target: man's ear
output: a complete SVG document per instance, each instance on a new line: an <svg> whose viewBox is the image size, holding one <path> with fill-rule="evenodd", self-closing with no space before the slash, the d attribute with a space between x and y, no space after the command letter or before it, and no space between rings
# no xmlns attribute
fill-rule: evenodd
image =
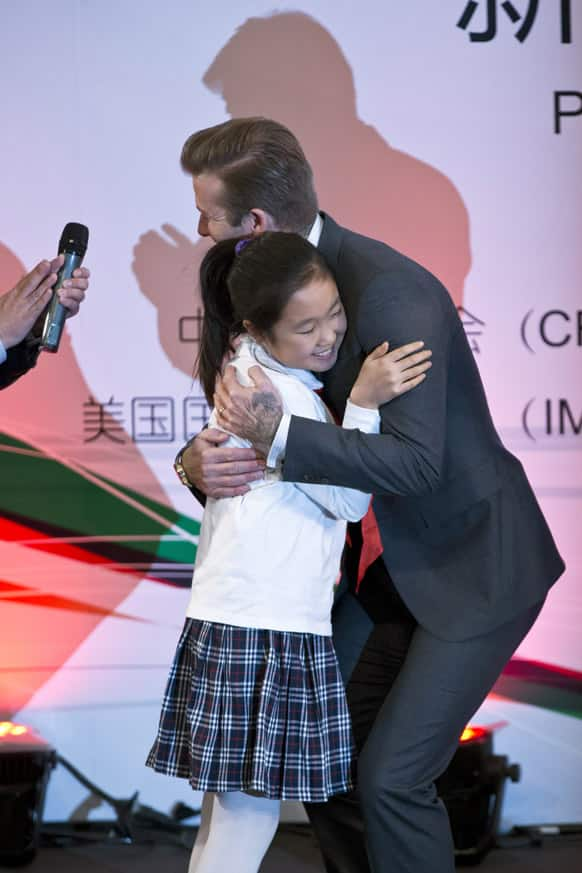
<svg viewBox="0 0 582 873"><path fill-rule="evenodd" d="M266 231L273 231L278 229L276 222L270 214L264 210L256 208L252 208L244 219L243 226L246 232L254 235L258 235Z"/></svg>

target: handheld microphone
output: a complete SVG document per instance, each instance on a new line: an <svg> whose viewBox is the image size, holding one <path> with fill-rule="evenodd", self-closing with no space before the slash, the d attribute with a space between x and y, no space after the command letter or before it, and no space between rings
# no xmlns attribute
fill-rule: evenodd
<svg viewBox="0 0 582 873"><path fill-rule="evenodd" d="M72 276L74 270L80 266L87 248L89 233L88 228L81 223L67 223L62 233L59 244L58 254L64 254L64 262L58 273L51 300L47 310L44 322L40 344L41 349L53 353L57 352L66 316L68 311L61 303L57 292L64 282Z"/></svg>

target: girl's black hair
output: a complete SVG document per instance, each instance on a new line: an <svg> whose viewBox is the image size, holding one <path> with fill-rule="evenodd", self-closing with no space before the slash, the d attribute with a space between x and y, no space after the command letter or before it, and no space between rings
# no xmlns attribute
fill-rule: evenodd
<svg viewBox="0 0 582 873"><path fill-rule="evenodd" d="M243 321L250 321L260 334L266 335L279 319L286 305L295 292L313 280L331 275L329 268L317 249L298 234L285 232L265 232L256 237L241 240L229 239L219 242L210 249L203 260L200 269L201 292L204 311L197 367L197 373L209 405L212 405L216 378L221 371L226 353L233 350L232 339L244 332Z"/></svg>

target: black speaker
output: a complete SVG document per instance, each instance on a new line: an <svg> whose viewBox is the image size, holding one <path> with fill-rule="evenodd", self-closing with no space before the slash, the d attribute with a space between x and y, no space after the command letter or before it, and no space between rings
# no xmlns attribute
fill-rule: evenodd
<svg viewBox="0 0 582 873"><path fill-rule="evenodd" d="M506 778L516 782L521 778L519 765L509 765L507 757L493 754L493 733L490 729L469 727L464 731L456 752L447 770L437 781L437 790L448 811L455 847L455 858L458 864L477 864L494 845L497 837Z"/></svg>
<svg viewBox="0 0 582 873"><path fill-rule="evenodd" d="M56 763L56 751L30 728L10 722L0 722L0 823L0 865L13 866L29 863L36 854L47 786L50 774Z"/></svg>

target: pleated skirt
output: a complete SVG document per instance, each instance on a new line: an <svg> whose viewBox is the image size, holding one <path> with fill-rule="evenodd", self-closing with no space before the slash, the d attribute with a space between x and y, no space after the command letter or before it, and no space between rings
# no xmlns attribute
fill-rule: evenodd
<svg viewBox="0 0 582 873"><path fill-rule="evenodd" d="M323 802L333 795L349 791L353 786L355 752L345 694L331 638L324 636L239 627L188 618L181 634L165 691L157 736L145 763L156 771L188 779L194 789L214 792L253 791L271 798Z"/></svg>

